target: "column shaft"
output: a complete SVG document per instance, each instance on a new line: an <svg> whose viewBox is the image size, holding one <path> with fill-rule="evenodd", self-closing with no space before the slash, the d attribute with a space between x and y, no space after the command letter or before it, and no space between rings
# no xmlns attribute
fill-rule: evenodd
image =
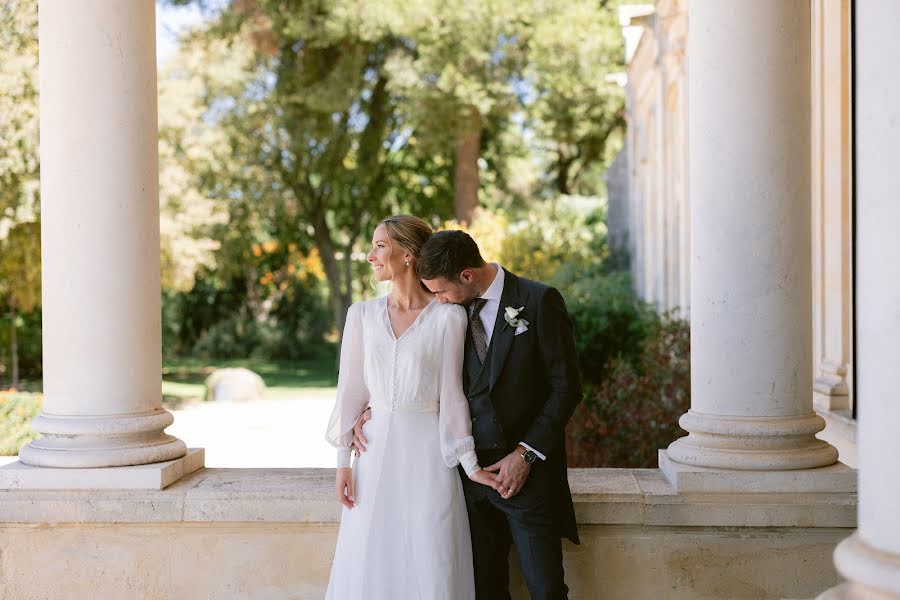
<svg viewBox="0 0 900 600"><path fill-rule="evenodd" d="M812 411L811 209L810 204L810 11L808 3L777 0L696 0L690 5L689 64L689 109L691 249L692 407L679 422L691 434L668 447L668 458L691 466L746 470L791 470L831 465L838 459L836 449L814 437L825 422Z"/></svg>
<svg viewBox="0 0 900 600"><path fill-rule="evenodd" d="M161 407L160 373L161 355L155 25L154 0L40 0L40 68L44 410L33 425L44 436L21 450L19 459L28 465L54 467L101 467L154 463L185 455L185 443L163 433L173 417Z"/></svg>
<svg viewBox="0 0 900 600"><path fill-rule="evenodd" d="M856 127L857 253L856 270L857 362L859 477L859 515L857 532L839 545L834 556L838 570L852 583L827 593L821 598L900 598L900 439L897 429L900 424L900 404L897 387L897 371L900 348L900 240L896 230L900 217L900 172L897 165L897 150L900 145L900 80L893 76L900 47L896 32L900 25L900 4L892 0L869 0L856 3Z"/></svg>

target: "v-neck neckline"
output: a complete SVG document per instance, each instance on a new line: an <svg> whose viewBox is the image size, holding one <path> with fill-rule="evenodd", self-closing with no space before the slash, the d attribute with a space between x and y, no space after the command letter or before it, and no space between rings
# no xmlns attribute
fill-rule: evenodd
<svg viewBox="0 0 900 600"><path fill-rule="evenodd" d="M400 341L406 334L416 326L426 312L430 310L431 306L438 302L433 298L420 312L409 326L398 336L396 335L390 316L388 304L388 297L384 296L384 316L388 330L392 339L395 343Z"/></svg>

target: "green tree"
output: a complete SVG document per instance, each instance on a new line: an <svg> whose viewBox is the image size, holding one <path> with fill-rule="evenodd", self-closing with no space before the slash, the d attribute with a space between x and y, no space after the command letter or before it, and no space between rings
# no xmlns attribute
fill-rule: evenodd
<svg viewBox="0 0 900 600"><path fill-rule="evenodd" d="M444 185L445 169L440 163L421 170L423 159L408 151L415 141L400 121L385 65L391 53L407 51L377 10L363 19L350 8L366 11L367 4L353 2L320 4L258 0L226 4L208 27L195 33L185 46L206 56L195 64L205 83L206 112L202 120L224 132L224 138L211 157L190 163L199 176L205 194L227 206L228 221L210 236L222 241L219 253L225 263L241 268L252 244L272 240L316 247L322 260L336 323L341 330L357 278L353 259L379 217L400 208L429 215L441 196L430 175ZM222 48L247 60L222 63ZM419 170L412 179L410 169Z"/></svg>
<svg viewBox="0 0 900 600"><path fill-rule="evenodd" d="M399 108L420 139L426 152L450 157L453 165L454 214L459 222L469 224L474 220L481 187L480 164L488 138L502 130L517 106L516 84L521 78L528 56L527 41L536 12L533 4L512 0L497 0L473 3L448 3L437 0L424 0L402 10L403 19L398 20L399 30L411 51L394 55L391 60L392 88L403 98Z"/></svg>
<svg viewBox="0 0 900 600"><path fill-rule="evenodd" d="M39 158L38 149L38 102L37 81L38 47L37 43L38 15L36 0L11 0L0 5L0 299L7 308L10 324L10 354L12 385L17 387L19 378L19 365L17 333L21 313L31 312L40 305Z"/></svg>
<svg viewBox="0 0 900 600"><path fill-rule="evenodd" d="M612 76L624 70L624 55L617 11L619 0L544 0L540 2L494 0L478 3L450 4L436 0L421 0L405 10L402 33L414 51L394 57L392 64L392 87L404 95L399 106L424 142L423 149L452 157L454 168L455 215L460 222L470 223L479 203L478 190L485 188L480 179L486 172L509 193L507 180L517 168L533 169L536 160L544 171L535 190L548 198L561 194L597 194L602 187L601 175L619 147L624 126L624 93ZM531 161L522 155L521 145L532 145Z"/></svg>
<svg viewBox="0 0 900 600"><path fill-rule="evenodd" d="M520 181L555 182L558 189L593 193L598 181L584 175L605 162L621 118L621 93L604 79L621 65L612 40L620 40L613 9L586 0L529 2L498 0L452 6L437 0L365 2L361 0L243 0L218 3L210 9L211 22L184 41L185 51L196 53L192 72L203 79L203 115L177 129L172 140L182 145L191 143L185 127L214 128L222 135L206 157L187 149L178 153L198 179L203 195L220 203L228 219L207 236L220 242L217 262L227 268L243 268L250 246L272 239L316 248L321 256L336 322L340 329L361 272L357 258L378 216L402 210L441 219L454 213L461 222L471 222L486 180L503 194L557 196L546 189L523 191ZM543 177L520 174L544 168ZM506 189L509 170L517 189Z"/></svg>
<svg viewBox="0 0 900 600"><path fill-rule="evenodd" d="M40 224L36 222L26 222L18 224L10 230L5 238L0 241L0 298L5 299L10 323L10 355L12 388L19 385L19 362L17 338L17 331L20 313L28 313L39 308L41 299L40 234Z"/></svg>
<svg viewBox="0 0 900 600"><path fill-rule="evenodd" d="M201 268L212 269L215 264L215 253L220 247L220 242L212 237L213 228L227 221L226 206L206 194L202 174L213 169L220 170L221 161L231 159L220 150L228 144L227 132L204 119L206 111L204 71L210 70L206 63L211 60L217 67L210 74L227 86L228 77L240 76L248 57L220 46L201 53L193 46L185 46L160 68L158 84L160 214L161 254L161 284L164 292L186 291L192 288L196 274Z"/></svg>
<svg viewBox="0 0 900 600"><path fill-rule="evenodd" d="M625 71L623 42L617 12L619 1L567 0L553 2L554 7L536 20L530 43L530 55L525 77L534 95L526 105L526 111L547 166L544 179L559 194L597 194L602 174L620 147L625 126L624 113L624 91L612 76Z"/></svg>
<svg viewBox="0 0 900 600"><path fill-rule="evenodd" d="M37 82L38 49L37 40L38 19L37 12L37 0L10 0L0 5L0 238L9 225L19 220L33 220L39 209L38 103Z"/></svg>

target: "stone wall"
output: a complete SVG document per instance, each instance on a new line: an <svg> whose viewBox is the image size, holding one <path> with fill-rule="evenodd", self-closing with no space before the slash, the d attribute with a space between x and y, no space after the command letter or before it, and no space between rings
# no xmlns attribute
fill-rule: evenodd
<svg viewBox="0 0 900 600"><path fill-rule="evenodd" d="M202 469L160 492L104 491L100 492L0 491L0 599L62 598L223 599L315 599L324 597L337 532L338 504L333 499L333 471L325 469ZM658 470L577 469L569 471L583 544L564 543L566 573L572 599L713 598L755 598L810 597L839 581L830 557L836 544L855 526L856 503L854 494L675 494ZM514 576L515 598L528 598L517 572Z"/></svg>
<svg viewBox="0 0 900 600"><path fill-rule="evenodd" d="M604 176L607 186L608 207L607 218L608 241L611 249L628 251L629 227L628 171L628 148L623 148L617 155Z"/></svg>

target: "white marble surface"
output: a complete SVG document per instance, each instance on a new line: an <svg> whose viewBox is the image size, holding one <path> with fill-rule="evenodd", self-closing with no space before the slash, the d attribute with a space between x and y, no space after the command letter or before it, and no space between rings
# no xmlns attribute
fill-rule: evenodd
<svg viewBox="0 0 900 600"><path fill-rule="evenodd" d="M204 466L204 449L190 448L186 455L172 460L156 463L116 467L84 468L70 468L36 467L16 461L0 466L0 490L122 490L162 490L187 475L196 471Z"/></svg>
<svg viewBox="0 0 900 600"><path fill-rule="evenodd" d="M187 476L161 491L98 490L92 491L0 491L0 523L119 522L183 522L206 523L268 522L285 523L335 523L339 519L340 507L334 496L333 469L216 469L205 468ZM843 493L737 493L677 494L658 469L569 469L569 478L579 524L680 527L767 527L844 528L856 526L856 494Z"/></svg>

